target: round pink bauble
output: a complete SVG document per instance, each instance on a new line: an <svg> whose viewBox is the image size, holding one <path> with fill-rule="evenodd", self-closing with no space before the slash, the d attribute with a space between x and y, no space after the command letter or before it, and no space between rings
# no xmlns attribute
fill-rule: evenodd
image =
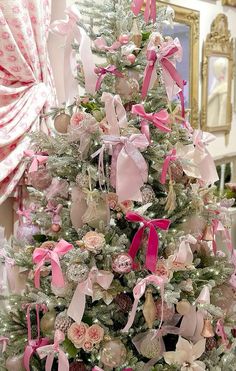
<svg viewBox="0 0 236 371"><path fill-rule="evenodd" d="M125 34L121 35L120 35L118 40L119 40L120 43L124 45L128 43L129 41L129 36Z"/></svg>
<svg viewBox="0 0 236 371"><path fill-rule="evenodd" d="M136 56L134 54L130 54L127 56L127 60L132 64L134 64L136 60Z"/></svg>
<svg viewBox="0 0 236 371"><path fill-rule="evenodd" d="M36 189L41 191L46 189L50 186L52 181L52 177L48 170L46 168L42 168L28 174L28 180L31 185Z"/></svg>
<svg viewBox="0 0 236 371"><path fill-rule="evenodd" d="M6 369L9 371L25 371L25 369L23 365L23 354L19 354L21 355L17 355L7 358L6 363Z"/></svg>
<svg viewBox="0 0 236 371"><path fill-rule="evenodd" d="M58 224L53 223L51 227L51 229L52 231L57 233L58 232L61 230L61 226Z"/></svg>
<svg viewBox="0 0 236 371"><path fill-rule="evenodd" d="M102 363L107 366L113 368L121 366L125 361L126 360L127 352L125 347L123 343L118 339L114 339L105 342L101 350L101 358L100 358Z"/></svg>
<svg viewBox="0 0 236 371"><path fill-rule="evenodd" d="M17 231L17 239L27 244L31 244L35 242L34 241L33 236L39 233L39 228L37 225L29 224L21 224L23 225L19 225Z"/></svg>
<svg viewBox="0 0 236 371"><path fill-rule="evenodd" d="M123 252L118 254L113 257L112 266L113 271L114 271L121 274L128 273L132 270L133 259L131 257L128 253Z"/></svg>

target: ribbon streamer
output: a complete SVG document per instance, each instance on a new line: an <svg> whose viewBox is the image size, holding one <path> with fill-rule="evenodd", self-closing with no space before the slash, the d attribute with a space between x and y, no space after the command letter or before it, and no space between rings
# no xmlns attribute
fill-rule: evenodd
<svg viewBox="0 0 236 371"><path fill-rule="evenodd" d="M48 158L48 156L43 155L35 153L33 150L27 150L25 151L24 152L25 156L32 158L32 161L28 171L29 171L29 173L37 171L40 164L45 164L47 162Z"/></svg>
<svg viewBox="0 0 236 371"><path fill-rule="evenodd" d="M132 309L127 323L124 329L121 330L121 332L128 332L134 322L135 316L140 298L144 295L146 289L146 285L149 284L153 284L159 286L162 300L162 309L163 307L164 287L165 282L163 278L156 275L149 275L136 284L136 285L133 290L134 301ZM163 319L163 309L162 312L162 317L160 321L160 327Z"/></svg>
<svg viewBox="0 0 236 371"><path fill-rule="evenodd" d="M55 331L54 340L54 344L50 345L46 345L41 347L37 349L37 352L41 360L47 356L46 360L45 371L51 371L55 355L56 354L58 354L58 371L69 371L69 362L67 356L60 346L59 345L65 340L65 336L62 331L58 330Z"/></svg>
<svg viewBox="0 0 236 371"><path fill-rule="evenodd" d="M152 20L154 24L156 21L157 8L156 7L156 0L133 0L132 5L131 3L131 8L135 16L137 16L141 11L145 4L144 19L147 24L149 20Z"/></svg>
<svg viewBox="0 0 236 371"><path fill-rule="evenodd" d="M75 98L78 94L78 86L77 81L74 76L73 70L76 65L76 55L71 46L75 38L79 45L79 52L82 63L85 80L85 91L90 94L95 94L96 76L94 71L95 67L91 46L91 40L83 28L78 25L81 19L81 15L76 4L74 4L66 8L65 12L67 16L66 20L58 20L52 23L50 27L51 31L55 33L66 37L64 56L64 79L65 93L67 104L69 105L73 103Z"/></svg>
<svg viewBox="0 0 236 371"><path fill-rule="evenodd" d="M156 219L150 220L146 219L137 213L133 212L128 212L126 215L126 220L134 222L139 222L143 224L138 230L135 235L133 239L128 253L134 260L140 247L145 229L147 228L149 229L148 244L146 252L145 267L152 272L156 272L156 265L158 256L159 240L158 233L155 228L159 228L163 230L167 230L172 222L167 219Z"/></svg>
<svg viewBox="0 0 236 371"><path fill-rule="evenodd" d="M225 346L226 347L227 347L229 343L226 332L225 333L224 327L223 320L219 319L217 322L216 329L216 333L220 338L221 336L222 341Z"/></svg>
<svg viewBox="0 0 236 371"><path fill-rule="evenodd" d="M118 95L113 96L112 94L105 92L104 92L101 98L101 101L105 103L105 106L106 118L109 125L109 135L115 135L119 136L120 134L120 128L126 128L127 126L127 121L126 112L121 100L120 96Z"/></svg>
<svg viewBox="0 0 236 371"><path fill-rule="evenodd" d="M95 72L98 76L95 89L97 92L101 87L102 82L105 77L107 73L109 73L115 76L120 77L124 77L124 76L114 65L110 65L107 67L97 67L95 68Z"/></svg>
<svg viewBox="0 0 236 371"><path fill-rule="evenodd" d="M99 270L95 267L93 267L90 272L88 278L84 282L79 283L75 291L71 302L68 309L67 313L76 323L80 324L84 313L86 302L86 295L93 297L94 293L93 284L98 283L104 290L108 290L112 282L114 276L111 272Z"/></svg>
<svg viewBox="0 0 236 371"><path fill-rule="evenodd" d="M168 127L169 117L168 113L166 110L162 110L158 112L154 113L146 113L144 108L142 104L132 105L132 114L140 116L142 119L141 124L141 128L142 132L147 138L150 143L150 138L149 127L147 121L150 122L157 128L161 131L165 132L169 132L172 130Z"/></svg>
<svg viewBox="0 0 236 371"><path fill-rule="evenodd" d="M160 180L161 184L165 184L167 175L167 172L171 161L176 161L177 158L176 153L176 149L174 148L168 153L165 159L163 164L161 176Z"/></svg>
<svg viewBox="0 0 236 371"><path fill-rule="evenodd" d="M66 241L62 239L56 244L55 249L51 250L43 248L35 248L33 255L33 260L34 264L37 264L34 274L34 282L36 288L40 288L40 275L41 269L48 260L51 264L52 276L52 285L58 287L64 287L65 283L64 282L63 274L61 269L59 257L64 255L74 247Z"/></svg>

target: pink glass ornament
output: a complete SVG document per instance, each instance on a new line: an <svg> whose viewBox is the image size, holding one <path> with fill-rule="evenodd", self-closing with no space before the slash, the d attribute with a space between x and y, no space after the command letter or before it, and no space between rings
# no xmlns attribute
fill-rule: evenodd
<svg viewBox="0 0 236 371"><path fill-rule="evenodd" d="M124 45L128 43L129 41L129 36L125 34L121 35L120 35L118 40L119 40L120 43Z"/></svg>
<svg viewBox="0 0 236 371"><path fill-rule="evenodd" d="M51 229L52 231L57 233L58 232L61 230L61 226L58 224L54 224L56 223L52 224Z"/></svg>
<svg viewBox="0 0 236 371"><path fill-rule="evenodd" d="M118 339L115 339L105 342L101 350L101 362L105 365L112 368L118 367L122 365L125 362L127 353L124 344Z"/></svg>
<svg viewBox="0 0 236 371"><path fill-rule="evenodd" d="M128 273L132 270L132 268L133 260L130 255L124 252L122 253L120 253L114 256L112 263L112 267L113 271L114 271L121 274Z"/></svg>
<svg viewBox="0 0 236 371"><path fill-rule="evenodd" d="M17 231L17 239L18 239L26 244L30 244L34 243L34 241L33 236L39 233L39 228L37 225L29 224L24 224L26 223L19 225Z"/></svg>
<svg viewBox="0 0 236 371"><path fill-rule="evenodd" d="M52 181L52 177L48 170L46 168L42 168L28 174L28 178L29 184L31 184L35 189L40 190L44 190L50 186Z"/></svg>
<svg viewBox="0 0 236 371"><path fill-rule="evenodd" d="M24 371L25 369L23 365L23 354L19 354L21 355L18 355L7 358L6 363L6 369L9 371Z"/></svg>
<svg viewBox="0 0 236 371"><path fill-rule="evenodd" d="M134 54L130 54L127 56L127 60L132 64L134 64L136 60L136 56Z"/></svg>

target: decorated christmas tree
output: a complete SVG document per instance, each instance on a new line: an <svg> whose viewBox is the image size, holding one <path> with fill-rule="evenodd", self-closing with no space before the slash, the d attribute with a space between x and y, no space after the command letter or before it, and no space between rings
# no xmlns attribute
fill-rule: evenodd
<svg viewBox="0 0 236 371"><path fill-rule="evenodd" d="M18 370L134 370L235 370L234 290L236 286L234 267L236 260L230 237L230 221L227 210L232 200L217 199L214 185L217 175L213 161L207 149L212 136L190 126L191 115L186 115L184 90L185 84L177 70L183 51L179 41L162 34L162 25L173 21L174 13L170 7L156 6L156 1L107 0L100 5L88 0L79 5L75 4L66 10L67 19L53 23L52 30L66 37L65 56L67 104L48 113L54 118L55 134L50 137L38 132L32 138L32 150L25 153L29 163L26 185L29 195L18 210L20 220L17 236L8 244L2 240L2 259L5 264L11 293L7 298L6 309L0 313L0 329L2 349L1 367L10 371ZM74 81L70 61L77 68L78 78ZM77 93L78 83L81 91Z"/></svg>

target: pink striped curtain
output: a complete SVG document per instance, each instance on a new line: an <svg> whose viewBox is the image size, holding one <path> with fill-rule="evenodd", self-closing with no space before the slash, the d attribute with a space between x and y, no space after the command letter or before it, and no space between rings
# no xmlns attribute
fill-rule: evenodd
<svg viewBox="0 0 236 371"><path fill-rule="evenodd" d="M24 151L29 148L29 139L26 134L36 130L43 130L50 135L50 127L49 122L39 116L48 110L50 106L56 105L56 97L48 55L47 46L47 41L49 30L51 6L51 0L0 0L0 204L8 197L15 188L23 174L25 169L25 165L23 159Z"/></svg>

